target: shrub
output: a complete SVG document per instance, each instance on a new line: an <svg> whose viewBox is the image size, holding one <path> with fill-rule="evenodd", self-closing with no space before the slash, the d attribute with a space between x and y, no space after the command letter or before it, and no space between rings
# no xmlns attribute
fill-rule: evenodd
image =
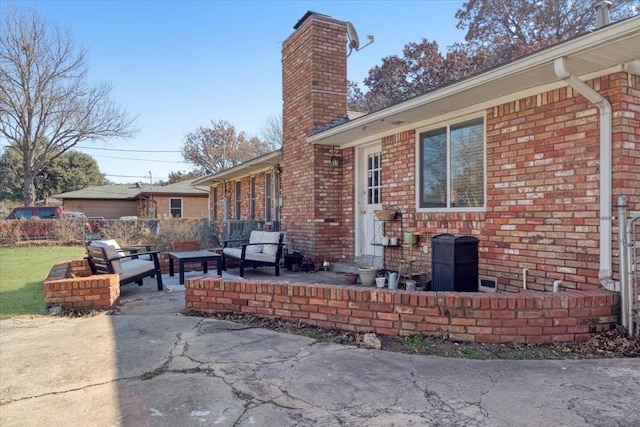
<svg viewBox="0 0 640 427"><path fill-rule="evenodd" d="M145 242L151 244L154 250L163 251L171 251L173 241L201 241L201 248L213 248L220 245L217 230L215 224L205 219L190 219L169 218L160 220L158 233L151 236Z"/></svg>

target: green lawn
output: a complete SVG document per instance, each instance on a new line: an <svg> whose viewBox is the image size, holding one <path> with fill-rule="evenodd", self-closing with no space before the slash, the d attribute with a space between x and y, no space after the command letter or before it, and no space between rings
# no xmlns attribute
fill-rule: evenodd
<svg viewBox="0 0 640 427"><path fill-rule="evenodd" d="M38 313L44 313L45 309L42 284L53 265L60 261L64 261L83 258L85 251L84 247L30 247L10 248L0 247L0 319L5 319L18 315Z"/></svg>

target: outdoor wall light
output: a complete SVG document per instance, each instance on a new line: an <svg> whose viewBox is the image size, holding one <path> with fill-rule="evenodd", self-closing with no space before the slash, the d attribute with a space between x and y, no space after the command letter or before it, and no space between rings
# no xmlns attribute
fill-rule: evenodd
<svg viewBox="0 0 640 427"><path fill-rule="evenodd" d="M332 146L331 151L331 155L330 162L333 168L334 167L338 167L339 165L339 158L335 156L334 152L334 148Z"/></svg>

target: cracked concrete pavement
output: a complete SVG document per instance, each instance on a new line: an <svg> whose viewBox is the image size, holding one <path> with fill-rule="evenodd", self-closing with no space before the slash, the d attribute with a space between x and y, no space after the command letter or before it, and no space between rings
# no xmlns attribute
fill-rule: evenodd
<svg viewBox="0 0 640 427"><path fill-rule="evenodd" d="M623 359L556 361L480 361L409 355L317 342L311 339L217 320L182 315L185 295L181 292L156 292L152 286L124 287L118 314L76 318L53 317L17 318L0 321L0 426L113 426L214 426L434 426L640 426L640 359Z"/></svg>

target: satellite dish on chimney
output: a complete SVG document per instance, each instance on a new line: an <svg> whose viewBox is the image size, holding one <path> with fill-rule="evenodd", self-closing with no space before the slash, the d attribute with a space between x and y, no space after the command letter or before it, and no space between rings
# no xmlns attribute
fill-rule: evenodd
<svg viewBox="0 0 640 427"><path fill-rule="evenodd" d="M347 32L349 52L347 55L347 58L351 54L353 50L358 51L373 43L374 39L374 35L367 35L368 43L360 48L360 43L359 38L355 29L355 28L351 22L347 22Z"/></svg>

